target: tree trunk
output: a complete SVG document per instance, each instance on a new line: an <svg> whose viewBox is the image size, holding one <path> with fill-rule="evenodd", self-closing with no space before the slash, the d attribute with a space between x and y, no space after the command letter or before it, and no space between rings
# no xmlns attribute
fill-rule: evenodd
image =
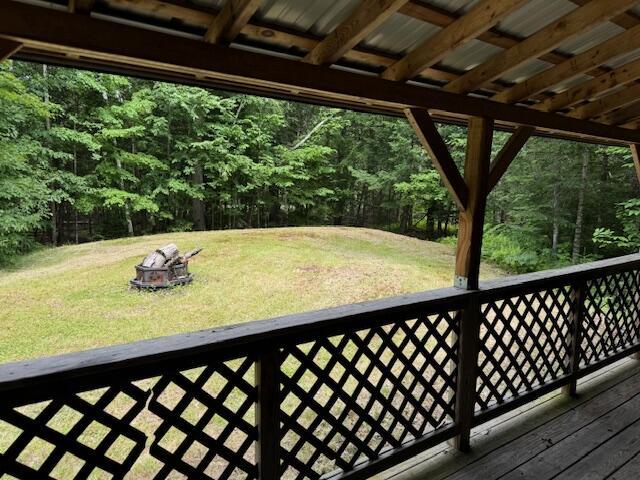
<svg viewBox="0 0 640 480"><path fill-rule="evenodd" d="M572 263L574 264L578 263L582 242L582 235L584 211L584 201L587 179L587 170L589 157L589 153L586 149L583 155L581 178L581 182L579 192L574 237L572 255Z"/></svg>
<svg viewBox="0 0 640 480"><path fill-rule="evenodd" d="M401 226L400 224L401 233L407 233L411 224L412 218L412 205L405 205L402 210L401 217Z"/></svg>
<svg viewBox="0 0 640 480"><path fill-rule="evenodd" d="M127 200L124 205L124 213L125 221L127 226L127 230L128 236L134 236L134 232L133 225L131 217L129 201ZM122 164L119 157L116 154L116 165L118 170L123 170ZM124 192L124 182L121 178L120 183L120 187Z"/></svg>
<svg viewBox="0 0 640 480"><path fill-rule="evenodd" d="M50 98L48 86L48 67L45 63L42 66L42 71L44 88L43 99L45 104L48 104L50 102ZM45 121L46 123L46 129L50 131L51 125L51 120L49 116L47 116Z"/></svg>
<svg viewBox="0 0 640 480"><path fill-rule="evenodd" d="M56 247L58 244L58 238L59 234L57 224L58 226L58 211L57 206L55 202L51 202L51 223L50 221L51 229L51 242L53 247Z"/></svg>
<svg viewBox="0 0 640 480"><path fill-rule="evenodd" d="M58 207L54 200L50 203L51 217L51 242L53 247L57 247L58 243L59 232L58 227ZM48 84L48 66L45 64L42 65L43 87L44 88L43 95L43 100L46 106L50 103L50 98ZM45 126L47 131L51 129L51 120L48 115L45 120Z"/></svg>
<svg viewBox="0 0 640 480"><path fill-rule="evenodd" d="M429 208L426 213L426 217L425 221L426 225L425 233L428 240L432 240L434 238L435 224L435 219L433 213L433 209Z"/></svg>
<svg viewBox="0 0 640 480"><path fill-rule="evenodd" d="M192 198L192 215L195 229L201 231L206 230L205 206L203 200L196 198ZM192 178L193 183L198 187L202 187L204 180L203 168L200 162L196 163Z"/></svg>
<svg viewBox="0 0 640 480"><path fill-rule="evenodd" d="M74 232L75 240L75 244L79 244L79 232L78 221L79 221L77 208L73 205L74 213L74 217L75 225ZM74 142L73 149L73 171L76 176L78 172L77 165L78 167L77 150L77 146ZM74 131L75 129L75 122L74 124Z"/></svg>
<svg viewBox="0 0 640 480"><path fill-rule="evenodd" d="M554 162L555 172L555 180L553 188L552 223L552 240L551 253L553 258L557 258L558 250L559 228L559 191L560 169L560 163L557 155Z"/></svg>

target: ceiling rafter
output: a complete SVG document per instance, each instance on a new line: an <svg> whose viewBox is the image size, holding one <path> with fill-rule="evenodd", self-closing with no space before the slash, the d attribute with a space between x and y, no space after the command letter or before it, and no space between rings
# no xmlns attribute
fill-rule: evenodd
<svg viewBox="0 0 640 480"><path fill-rule="evenodd" d="M336 63L345 53L353 48L391 16L399 10L408 0L363 0L341 24L330 33L303 58L305 62L318 65Z"/></svg>
<svg viewBox="0 0 640 480"><path fill-rule="evenodd" d="M640 118L640 101L601 116L600 121L603 123L616 126L625 124L636 120Z"/></svg>
<svg viewBox="0 0 640 480"><path fill-rule="evenodd" d="M404 57L389 67L383 72L382 77L389 80L400 81L412 78L425 68L431 67L455 49L474 39L498 23L508 15L524 5L530 0L484 0L477 4L468 12L426 40L419 46Z"/></svg>
<svg viewBox="0 0 640 480"><path fill-rule="evenodd" d="M413 0L401 9L400 12L406 15L431 24L444 28L458 19L460 15L414 0ZM504 49L508 49L522 42L525 38L517 36L494 27L478 36L477 39ZM559 64L573 57L562 52L555 51L551 51L539 57L540 59L553 64ZM592 74L606 73L607 70L596 68Z"/></svg>
<svg viewBox="0 0 640 480"><path fill-rule="evenodd" d="M96 0L69 0L68 9L70 13L89 14L91 13L95 6Z"/></svg>
<svg viewBox="0 0 640 480"><path fill-rule="evenodd" d="M212 22L204 36L205 41L211 43L220 43L229 44L235 39L259 7L262 0L227 0L226 4Z"/></svg>
<svg viewBox="0 0 640 480"><path fill-rule="evenodd" d="M496 79L505 73L556 48L562 43L592 27L616 16L638 3L638 0L593 0L583 6L579 7L557 20L539 30L517 45L494 56L444 87L446 91L458 93L468 93L482 87L485 83Z"/></svg>
<svg viewBox="0 0 640 480"><path fill-rule="evenodd" d="M187 4L181 0L137 0L133 2L130 0L102 0L108 6L117 10L130 11L138 14L147 15L151 14L167 20L177 20L188 25L195 26L206 29L211 25L220 12L214 9L193 4Z"/></svg>
<svg viewBox="0 0 640 480"><path fill-rule="evenodd" d="M640 24L640 16L631 11L625 11L625 12L611 19L611 22L623 28L628 29ZM591 0L569 0L573 3L580 6L586 5Z"/></svg>
<svg viewBox="0 0 640 480"><path fill-rule="evenodd" d="M570 112L568 116L581 119L591 119L621 107L624 107L636 101L640 98L640 84L634 84L611 94L597 99L584 105L579 106Z"/></svg>
<svg viewBox="0 0 640 480"><path fill-rule="evenodd" d="M133 2L129 0L104 0L113 8L131 11L142 14L152 14L169 20L175 19L197 27L207 28L220 13L210 8L192 6L184 7L182 2L176 2L176 0L137 0ZM288 30L282 27L277 28L271 25L265 25L254 22L248 22L240 33L252 39L264 42L296 47L302 50L311 50L322 40L312 35ZM377 67L387 67L399 59L396 57L376 51L355 48L345 53L344 58L348 60ZM455 73L437 68L427 68L420 74L428 79L440 82L448 82L458 77Z"/></svg>
<svg viewBox="0 0 640 480"><path fill-rule="evenodd" d="M175 19L190 25L207 28L219 14L216 10L187 3L181 0L137 0L133 3L129 0L103 0L112 8L163 17L169 20ZM254 40L299 48L303 50L311 50L322 40L308 34L270 25L247 23L241 33ZM414 1L400 8L400 12L422 21L428 21L435 25L446 28L462 16ZM376 67L386 68L401 59L385 53L361 48L355 48L345 53L344 59ZM523 39L503 32L495 33L495 28L482 34L477 38L505 48L518 44ZM460 76L454 72L435 66L419 72L427 79L445 83L449 82ZM559 52L552 52L540 58L555 64L561 63L571 57ZM500 92L505 88L502 84L492 84L486 86L489 91ZM604 73L607 71L596 68L591 74Z"/></svg>
<svg viewBox="0 0 640 480"><path fill-rule="evenodd" d="M533 108L542 111L556 111L571 106L614 88L619 85L640 79L640 59L636 59L607 73L589 80L550 97L540 103L533 106Z"/></svg>
<svg viewBox="0 0 640 480"><path fill-rule="evenodd" d="M175 19L188 24L205 28L216 18L218 12L210 8L185 3L181 0L137 0L133 3L129 0L105 0L108 5L118 9L136 11L140 13L163 17L168 20ZM241 33L252 39L279 45L289 45L304 50L311 50L322 40L307 34L273 26L247 23ZM423 21L428 21L436 25L445 27L456 21L461 16L413 0L403 6L400 12ZM388 54L360 48L349 50L344 56L346 60L384 68L390 66L399 59ZM495 28L481 34L478 38L500 46L507 47L515 45L522 39L504 32L498 32ZM421 71L421 76L439 82L450 82L459 76L455 73L436 66ZM540 57L548 61L557 64L567 60L568 56L560 52L552 52ZM499 93L506 88L502 84L490 84L486 89ZM588 74L607 73L601 68L596 68Z"/></svg>
<svg viewBox="0 0 640 480"><path fill-rule="evenodd" d="M629 29L561 63L527 79L493 96L492 100L508 103L518 102L575 76L586 72L604 63L614 57L631 51L640 47L640 24Z"/></svg>

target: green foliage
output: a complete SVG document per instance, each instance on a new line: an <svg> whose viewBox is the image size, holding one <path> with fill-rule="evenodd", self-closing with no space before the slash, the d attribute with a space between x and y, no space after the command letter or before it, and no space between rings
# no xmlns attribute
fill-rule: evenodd
<svg viewBox="0 0 640 480"><path fill-rule="evenodd" d="M331 224L378 227L433 240L455 234L458 212L433 165L406 120L190 87L19 62L5 62L0 69L0 257L3 261L40 243L56 244L170 231ZM529 141L488 200L484 256L512 271L525 271L601 256L615 255L639 249L637 183L628 149L590 146L564 141L535 138ZM463 170L466 145L466 130L455 125L437 126L459 168ZM493 148L495 154L508 138L508 133L496 132Z"/></svg>
<svg viewBox="0 0 640 480"><path fill-rule="evenodd" d="M42 122L50 114L44 103L28 91L15 75L4 67L0 69L0 264L8 262L15 255L26 251L35 245L33 233L47 217L46 205L51 193L47 186L46 163L41 161L42 147L32 133L38 122Z"/></svg>
<svg viewBox="0 0 640 480"><path fill-rule="evenodd" d="M489 260L507 270L516 273L524 273L562 265L569 263L568 257L564 255L553 260L546 249L536 241L537 237L533 234L532 229L520 228L503 224L488 228L483 238L483 258Z"/></svg>
<svg viewBox="0 0 640 480"><path fill-rule="evenodd" d="M617 234L610 228L596 228L593 234L593 241L603 249L616 247L630 253L640 250L640 198L635 198L624 202L619 203L616 217L622 227L622 234Z"/></svg>

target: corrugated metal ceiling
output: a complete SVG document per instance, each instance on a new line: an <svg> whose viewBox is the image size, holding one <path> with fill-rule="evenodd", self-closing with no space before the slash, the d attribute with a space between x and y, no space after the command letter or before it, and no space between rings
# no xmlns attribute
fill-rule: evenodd
<svg viewBox="0 0 640 480"><path fill-rule="evenodd" d="M323 38L334 29L356 8L361 4L361 0L264 0L254 17L263 24L285 27L294 31ZM397 56L405 55L441 29L439 27L397 12L365 38L361 45L369 49ZM518 39L530 36L542 28L577 8L576 4L568 0L532 0L505 18L495 28ZM448 54L439 64L444 70L463 72L469 70L502 51L501 47L479 40L472 40ZM608 21L562 43L557 50L566 54L579 54L625 30ZM520 82L553 66L546 61L534 59L507 72L498 80L507 83ZM480 0L423 0L422 3L449 12L455 16L464 14ZM612 59L607 66L616 67L640 57L640 49ZM577 75L555 86L553 90L558 92L584 81L588 76ZM194 4L220 10L227 0L194 0ZM640 14L640 6L635 9Z"/></svg>

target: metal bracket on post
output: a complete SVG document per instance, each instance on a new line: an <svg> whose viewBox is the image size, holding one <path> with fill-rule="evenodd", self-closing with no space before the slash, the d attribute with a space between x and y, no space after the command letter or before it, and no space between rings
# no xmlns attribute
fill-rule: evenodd
<svg viewBox="0 0 640 480"><path fill-rule="evenodd" d="M468 278L463 276L456 275L454 278L454 287L466 290L468 290Z"/></svg>

